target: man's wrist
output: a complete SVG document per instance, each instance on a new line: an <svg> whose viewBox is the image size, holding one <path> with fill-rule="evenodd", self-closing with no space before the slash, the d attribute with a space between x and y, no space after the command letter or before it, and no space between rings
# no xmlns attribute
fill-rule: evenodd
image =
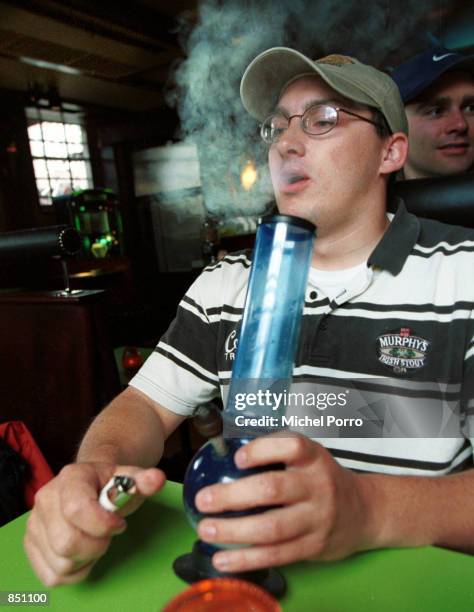
<svg viewBox="0 0 474 612"><path fill-rule="evenodd" d="M110 444L102 444L93 448L86 445L80 447L75 462L78 463L101 463L118 464L122 463L119 459L119 450L116 445L108 443Z"/></svg>
<svg viewBox="0 0 474 612"><path fill-rule="evenodd" d="M362 530L360 544L360 550L367 550L387 547L387 533L384 516L386 515L385 507L386 503L384 497L383 487L377 486L377 479L372 478L371 474L359 474L355 474L358 484L358 488L362 510L361 509Z"/></svg>
<svg viewBox="0 0 474 612"><path fill-rule="evenodd" d="M371 548L379 548L413 546L427 546L436 544L438 532L441 528L438 514L442 510L437 499L436 487L437 483L432 479L425 477L397 476L396 475L372 474L358 474L367 517L366 528L366 536Z"/></svg>

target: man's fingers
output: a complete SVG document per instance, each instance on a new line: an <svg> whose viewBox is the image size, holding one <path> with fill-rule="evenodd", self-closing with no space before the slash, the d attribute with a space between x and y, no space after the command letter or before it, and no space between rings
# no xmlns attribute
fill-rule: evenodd
<svg viewBox="0 0 474 612"><path fill-rule="evenodd" d="M73 528L85 534L94 538L102 538L117 534L124 530L126 524L123 518L119 515L114 513L108 512L98 504L97 498L93 500L88 499L82 500L65 498L65 495L61 495L60 501L61 507L61 513L67 523Z"/></svg>
<svg viewBox="0 0 474 612"><path fill-rule="evenodd" d="M25 542L25 549L37 574L46 585L63 584L80 581L89 571L92 566L107 550L112 536L123 531L127 525L124 519L119 513L107 511L99 504L99 492L115 473L133 477L136 481L138 493L130 500L130 505L123 509L124 513L129 513L138 507L148 495L152 495L164 485L165 477L161 471L154 468L146 470L132 466L116 466L112 464L94 464L83 463L64 467L60 474L38 492L35 498L35 505L29 518Z"/></svg>
<svg viewBox="0 0 474 612"><path fill-rule="evenodd" d="M310 532L313 520L311 510L306 503L294 505L290 508L281 508L246 517L217 519L213 518L204 519L198 525L198 535L207 542L229 544L271 544L281 542L300 537Z"/></svg>
<svg viewBox="0 0 474 612"><path fill-rule="evenodd" d="M162 487L165 481L165 477L162 471L155 468L145 470L131 466L118 466L112 474L109 468L100 473L93 471L87 481L77 470L71 469L65 476L63 485L59 491L59 512L70 525L84 533L95 538L102 538L117 534L124 530L126 525L121 513L115 513L105 510L98 502L98 488L104 486L114 473L133 477L136 481L139 494L128 504L123 514L129 514L137 509L143 502L144 496L152 495ZM41 491L39 492L38 506L41 513ZM50 508L44 508L48 513ZM47 523L47 516L43 517Z"/></svg>
<svg viewBox="0 0 474 612"><path fill-rule="evenodd" d="M315 459L317 454L327 452L318 444L306 437L289 432L285 437L280 431L279 433L260 437L241 447L235 454L235 462L238 467L243 469L253 467L266 465L270 463L283 463L289 466L301 464Z"/></svg>
<svg viewBox="0 0 474 612"><path fill-rule="evenodd" d="M40 580L48 587L53 587L62 584L67 584L79 582L89 573L95 562L95 560L83 565L78 569L71 566L67 574L59 572L50 565L44 552L34 541L30 535L26 535L24 542L24 547L32 566Z"/></svg>
<svg viewBox="0 0 474 612"><path fill-rule="evenodd" d="M307 498L306 487L301 479L297 478L295 474L290 474L285 471L269 471L243 478L230 483L212 485L201 490L196 496L196 505L201 512L212 513L221 512L229 510L239 510L269 505L292 504Z"/></svg>
<svg viewBox="0 0 474 612"><path fill-rule="evenodd" d="M38 515L40 522L47 526L56 524L59 517L67 524L93 537L106 537L124 528L124 518L107 512L97 504L97 492L102 478L106 478L113 470L113 466L106 466L101 475L92 465L83 464L66 466L56 478L42 488L36 495L34 513Z"/></svg>
<svg viewBox="0 0 474 612"><path fill-rule="evenodd" d="M145 496L149 496L154 494L160 490L163 486L165 484L166 478L165 474L160 470L156 468L152 468L136 472L134 477L139 493Z"/></svg>
<svg viewBox="0 0 474 612"><path fill-rule="evenodd" d="M45 586L55 586L59 584L57 575L50 567L46 561L43 554L40 549L33 540L30 534L27 534L24 540L24 549L36 574Z"/></svg>
<svg viewBox="0 0 474 612"><path fill-rule="evenodd" d="M287 542L263 546L255 546L233 550L220 551L214 555L212 560L213 564L219 571L230 572L250 571L251 570L285 565L297 561L314 557L319 549L319 545L311 535L307 535Z"/></svg>
<svg viewBox="0 0 474 612"><path fill-rule="evenodd" d="M127 503L116 513L121 516L126 516L134 512L144 501L148 497L154 494L162 488L166 480L166 476L161 470L154 468L146 469L146 470L126 466L117 468L116 475L124 475L133 477L135 481L137 491Z"/></svg>
<svg viewBox="0 0 474 612"><path fill-rule="evenodd" d="M111 540L110 536L99 538L93 537L67 524L60 518L52 524L40 524L33 530L48 562L58 572L70 573L72 569L76 569L88 562L99 559L107 550Z"/></svg>
<svg viewBox="0 0 474 612"><path fill-rule="evenodd" d="M29 518L27 535L25 540L42 551L43 558L47 564L55 573L65 575L75 571L87 564L100 558L106 551L110 543L110 537L102 538L93 538L67 524L59 515L58 520L45 523L39 520L37 513L32 513Z"/></svg>
<svg viewBox="0 0 474 612"><path fill-rule="evenodd" d="M127 475L133 476L136 484L137 493L125 505L119 512L120 515L126 516L134 512L144 501L148 497L154 494L162 488L166 480L164 473L160 470L155 468L145 470L141 470L134 473L126 472L124 473Z"/></svg>

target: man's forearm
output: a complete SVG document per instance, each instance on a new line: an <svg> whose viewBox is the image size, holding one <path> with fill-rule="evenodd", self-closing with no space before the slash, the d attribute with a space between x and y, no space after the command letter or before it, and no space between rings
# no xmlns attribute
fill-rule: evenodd
<svg viewBox="0 0 474 612"><path fill-rule="evenodd" d="M362 485L365 492L369 535L376 548L400 546L413 546L436 545L474 553L474 469L458 474L433 478L429 477L390 476L378 474L360 475Z"/></svg>
<svg viewBox="0 0 474 612"><path fill-rule="evenodd" d="M166 433L162 421L148 400L140 393L133 389L128 388L118 396L96 417L86 434L80 446L77 456L77 462L109 462L124 465L136 465L147 467L155 466L161 458Z"/></svg>

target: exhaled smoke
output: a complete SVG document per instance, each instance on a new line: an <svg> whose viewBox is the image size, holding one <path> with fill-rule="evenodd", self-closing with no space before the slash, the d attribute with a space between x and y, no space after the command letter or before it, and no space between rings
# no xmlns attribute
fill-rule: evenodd
<svg viewBox="0 0 474 612"><path fill-rule="evenodd" d="M421 17L432 9L439 8L441 0L372 0L368 2L345 0L205 0L200 4L198 25L182 36L187 59L179 65L174 75L176 86L168 95L170 102L177 106L181 121L181 137L195 142L198 146L204 197L208 211L226 217L241 214L259 214L273 197L266 169L266 147L259 142L257 122L244 111L239 96L240 79L247 65L258 53L272 46L290 46L314 58L336 52L352 55L361 60L380 67L392 53L417 35L416 29ZM241 186L240 174L250 159L257 164L258 177L253 187L248 192Z"/></svg>

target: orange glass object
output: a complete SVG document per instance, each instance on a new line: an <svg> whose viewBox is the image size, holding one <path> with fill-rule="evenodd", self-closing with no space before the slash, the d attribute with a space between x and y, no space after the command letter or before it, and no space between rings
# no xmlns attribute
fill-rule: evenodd
<svg viewBox="0 0 474 612"><path fill-rule="evenodd" d="M276 599L264 590L249 582L243 580L231 578L213 578L196 582L169 602L162 612L221 612L225 609L225 612L281 612L281 608Z"/></svg>

